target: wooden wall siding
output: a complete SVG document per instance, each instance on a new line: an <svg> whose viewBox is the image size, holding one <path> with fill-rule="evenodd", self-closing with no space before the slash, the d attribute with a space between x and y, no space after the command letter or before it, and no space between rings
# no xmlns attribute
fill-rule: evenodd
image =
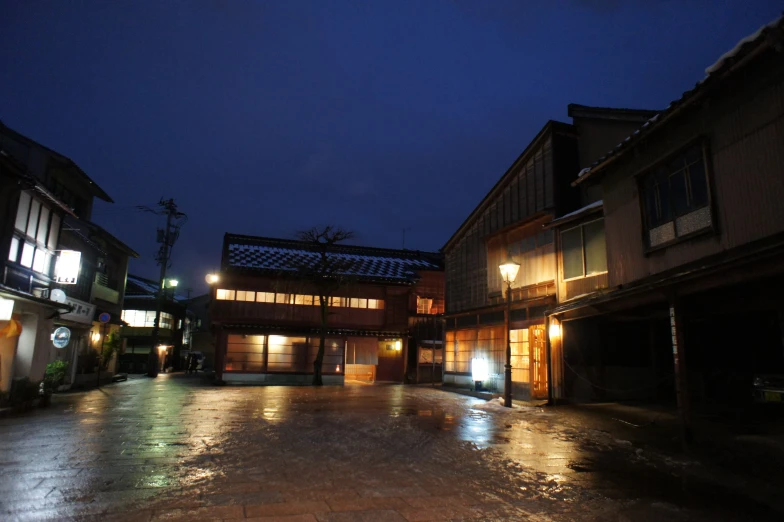
<svg viewBox="0 0 784 522"><path fill-rule="evenodd" d="M427 271L419 273L421 277L410 296L409 309L412 314L416 314L416 296L419 295L424 297L433 299L433 304L431 310L434 314L440 314L444 313L445 301L445 276L444 272Z"/></svg>
<svg viewBox="0 0 784 522"><path fill-rule="evenodd" d="M518 275L512 285L513 289L555 280L556 272L555 244L552 243L538 247L534 250L510 257L521 265ZM507 259L509 245L514 243L526 237L534 236L542 230L541 224L537 222L491 238L487 241L487 266L496 270L487 270L487 287L489 293L499 292L504 293L505 287L498 266Z"/></svg>
<svg viewBox="0 0 784 522"><path fill-rule="evenodd" d="M748 68L746 73L722 86L699 105L687 110L637 147L637 151L611 165L602 183L608 255L609 287L624 284L784 230L784 104L784 66L779 55L772 52ZM705 136L709 141L714 222L717 226L717 235L694 238L651 253L646 256L638 189L633 175L642 171L699 136Z"/></svg>
<svg viewBox="0 0 784 522"><path fill-rule="evenodd" d="M607 288L608 282L608 273L576 279L575 279L564 282L565 287L564 291L565 295L565 299L570 299L575 297L593 292L600 289Z"/></svg>
<svg viewBox="0 0 784 522"><path fill-rule="evenodd" d="M487 284L488 264L485 237L495 233L535 214L550 209L555 205L554 184L554 158L552 137L547 137L528 163L520 167L515 175L500 193L495 201L488 206L456 244L445 253L446 267L446 312L452 313L485 305L487 301L488 288ZM497 264L492 270L498 272Z"/></svg>
<svg viewBox="0 0 784 522"><path fill-rule="evenodd" d="M234 322L241 323L296 325L312 327L320 325L320 314L318 306L311 306L215 300L211 305L210 311L213 321L230 323ZM379 329L388 328L386 318L389 313L395 314L406 313L404 304L402 312L398 311L389 312L387 308L380 310L334 307L330 307L329 323L330 327L353 328L370 328Z"/></svg>

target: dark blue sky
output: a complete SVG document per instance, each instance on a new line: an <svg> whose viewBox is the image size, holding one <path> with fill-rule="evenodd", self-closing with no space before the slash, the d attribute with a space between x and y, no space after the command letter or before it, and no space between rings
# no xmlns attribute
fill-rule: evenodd
<svg viewBox="0 0 784 522"><path fill-rule="evenodd" d="M134 205L153 205L162 197L174 197L189 219L175 248L173 271L185 285L202 291L204 274L219 263L223 232L289 237L297 230L328 222L356 230L358 244L400 248L405 226L407 248L438 250L548 119L567 121L567 103L638 108L663 108L702 77L705 68L743 37L781 14L781 1L658 0L562 0L554 3L519 0L290 0L223 1L215 0L23 2L0 0L0 118L11 127L72 158L115 199L115 205L97 204L94 219L142 254L130 270L155 278L155 216L134 211Z"/></svg>

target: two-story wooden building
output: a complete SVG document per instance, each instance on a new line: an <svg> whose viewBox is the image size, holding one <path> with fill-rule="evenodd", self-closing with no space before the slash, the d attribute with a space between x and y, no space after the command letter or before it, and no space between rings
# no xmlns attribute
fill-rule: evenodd
<svg viewBox="0 0 784 522"><path fill-rule="evenodd" d="M680 402L682 412L691 404L704 408L749 403L755 375L784 374L784 308L780 299L784 281L784 25L781 18L749 36L707 69L705 77L580 174L574 185L601 191L602 205L584 209L558 222L562 245L577 243L577 226L586 240L591 224L603 220L606 245L606 280L586 284L575 294L567 288L580 260L563 254L559 267L564 293L550 316L561 325L564 364L555 395L581 399L614 398L647 398Z"/></svg>
<svg viewBox="0 0 784 522"><path fill-rule="evenodd" d="M227 382L289 383L311 383L313 364L319 346L321 321L318 291L299 269L319 258L322 247L303 241L225 234L219 280L214 284L209 316L217 336L215 362L217 378ZM443 266L440 254L412 251L342 245L326 246L326 255L340 263L343 282L332 295L328 307L328 333L322 369L324 383L341 383L348 379L402 382L405 376L412 333L412 317L437 313L443 309Z"/></svg>
<svg viewBox="0 0 784 522"><path fill-rule="evenodd" d="M70 159L0 123L0 248L8 255L3 257L0 284L2 299L15 301L11 325L0 318L0 332L16 332L12 337L1 333L0 388L8 389L11 377L28 377L34 381L42 379L46 364L56 358L68 361L71 371L66 381L74 382L80 357L89 354L94 362L106 333L118 326L129 256L138 257L136 253L102 228L90 221L94 198L113 201L100 187ZM78 252L80 256L71 279L58 282L55 271L64 252ZM109 327L97 321L103 311L111 314ZM55 332L67 337L67 342L52 342ZM92 363L81 365L83 370L95 371Z"/></svg>
<svg viewBox="0 0 784 522"><path fill-rule="evenodd" d="M472 359L486 359L490 376L482 384L491 389L502 390L507 341L511 344L511 357L513 397L523 399L548 397L548 361L545 311L556 305L557 258L553 230L548 226L553 219L599 199L597 191L575 191L570 185L580 168L589 165L603 151L616 143L653 115L653 111L601 108L570 104L569 112L574 124L549 121L444 246L446 270L446 310L445 383L460 386L472 386ZM511 312L507 314L506 286L498 267L508 259L521 265L511 287ZM591 265L587 270L606 272L605 267Z"/></svg>

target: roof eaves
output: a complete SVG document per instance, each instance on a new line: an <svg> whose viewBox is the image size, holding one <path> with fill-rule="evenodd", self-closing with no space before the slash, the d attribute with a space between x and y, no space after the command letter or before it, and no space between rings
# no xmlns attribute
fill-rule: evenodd
<svg viewBox="0 0 784 522"><path fill-rule="evenodd" d="M549 120L542 128L526 147L483 198L479 203L440 250L443 252L461 237L463 233L485 207L490 204L493 196L503 187L504 187L516 169L531 153L535 152L538 146L545 137L556 132L562 133L566 132L571 133L575 132L574 126L570 124L553 120Z"/></svg>
<svg viewBox="0 0 784 522"><path fill-rule="evenodd" d="M699 99L705 92L706 85L711 85L743 65L771 42L762 36L778 30L777 38L781 38L784 31L784 14L775 20L763 26L755 32L739 41L734 48L723 55L713 64L705 69L706 76L695 84L693 88L683 93L680 98L672 102L663 110L652 117L637 130L597 160L589 167L580 171L576 180L571 185L576 186L595 175L619 157L643 136L649 134L651 130L660 128L666 122Z"/></svg>
<svg viewBox="0 0 784 522"><path fill-rule="evenodd" d="M109 203L114 203L110 196L81 169L73 160L66 156L9 127L0 120L0 130L4 130L12 134L16 137L40 147L49 153L55 160L59 161L67 166L75 169L77 173L86 181L96 196Z"/></svg>

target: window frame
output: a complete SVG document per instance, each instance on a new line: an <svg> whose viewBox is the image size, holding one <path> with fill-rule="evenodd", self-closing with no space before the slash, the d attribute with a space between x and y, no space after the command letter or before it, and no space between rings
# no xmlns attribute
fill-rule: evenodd
<svg viewBox="0 0 784 522"><path fill-rule="evenodd" d="M691 239L697 236L716 233L716 215L714 201L713 170L710 149L710 141L705 135L690 140L643 169L635 175L638 194L640 216L641 220L641 236L643 247L643 251L646 256L651 253ZM675 159L686 156L690 149L699 147L704 171L707 200L704 206L692 208L689 212L678 214L675 210L675 204L670 196L670 207L671 219L652 227L647 208L648 203L646 183L658 168L665 167ZM682 235L677 235L676 220L679 218L701 210L707 208L710 215L710 225ZM671 240L655 245L650 245L650 231L668 223L673 223L675 237ZM684 177L690 177L687 172ZM673 176L668 173L668 179Z"/></svg>
<svg viewBox="0 0 784 522"><path fill-rule="evenodd" d="M605 220L604 215L602 217L583 222L571 227L559 230L559 241L560 261L562 269L563 281L565 282L608 274L609 269L609 265L602 272L587 273L587 259L584 227L590 224ZM581 243L582 269L582 275L566 278L564 260L564 251L563 247L562 234L579 228ZM605 226L605 253L606 251L606 224ZM606 260L606 252L605 257Z"/></svg>

